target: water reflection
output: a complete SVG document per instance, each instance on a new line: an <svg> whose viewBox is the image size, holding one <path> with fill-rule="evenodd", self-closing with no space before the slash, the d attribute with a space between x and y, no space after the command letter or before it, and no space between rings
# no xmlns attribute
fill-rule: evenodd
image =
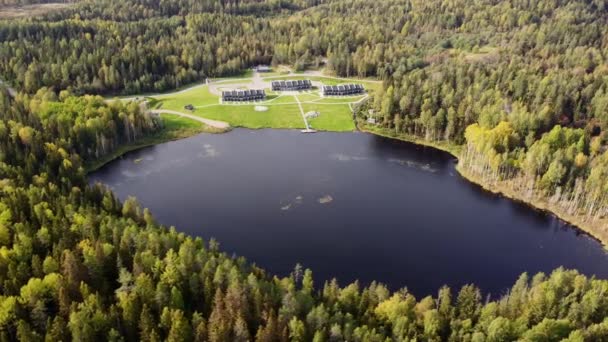
<svg viewBox="0 0 608 342"><path fill-rule="evenodd" d="M91 181L100 181L111 186L120 198L135 194L143 205L150 208L160 223L175 226L186 233L219 240L225 251L243 256L276 274L287 276L297 262L312 268L318 285L335 276L343 284L359 279L364 284L377 280L397 289L406 286L417 295L434 294L443 283L458 287L471 282L478 284L487 293L500 294L515 281L521 272L548 272L559 266L578 269L587 274L608 277L608 256L599 244L551 216L485 191L457 176L454 157L441 151L361 133L324 133L305 135L295 131L267 130L250 131L237 129L227 134L198 136L134 152L91 175Z"/></svg>

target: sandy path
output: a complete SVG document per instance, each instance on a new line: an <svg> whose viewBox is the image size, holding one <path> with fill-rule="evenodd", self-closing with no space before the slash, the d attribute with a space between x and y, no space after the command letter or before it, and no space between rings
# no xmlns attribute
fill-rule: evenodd
<svg viewBox="0 0 608 342"><path fill-rule="evenodd" d="M228 123L221 121L208 119L204 118L194 115L176 111L164 109L156 109L151 111L152 113L159 114L169 114L176 115L192 119L200 122L212 127L220 129L227 129L231 127Z"/></svg>

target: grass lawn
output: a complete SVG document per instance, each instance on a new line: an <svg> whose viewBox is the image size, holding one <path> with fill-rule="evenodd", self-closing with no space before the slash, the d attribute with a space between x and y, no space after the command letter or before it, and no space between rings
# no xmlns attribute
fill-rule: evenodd
<svg viewBox="0 0 608 342"><path fill-rule="evenodd" d="M256 104L229 104L223 105L219 104L219 98L215 95L210 93L207 86L197 88L179 93L153 97L158 102L157 107L179 111L185 111L184 106L190 104L196 107L191 113L205 118L224 121L235 127L260 128L300 128L304 127L303 121L298 107L293 96L269 97L268 104L268 111L262 112L258 112L253 109L257 105L264 105L264 102Z"/></svg>
<svg viewBox="0 0 608 342"><path fill-rule="evenodd" d="M357 102L363 98L365 96L358 96L354 97L334 97L318 98L314 101L315 103L324 104L328 104L343 103L345 104Z"/></svg>
<svg viewBox="0 0 608 342"><path fill-rule="evenodd" d="M161 114L161 118L162 118L165 130L170 131L176 131L181 130L192 129L197 130L204 126L203 124L197 121L188 118L175 115L167 114Z"/></svg>
<svg viewBox="0 0 608 342"><path fill-rule="evenodd" d="M305 104L301 104L306 114L311 111L316 111L320 113L318 117L309 119L309 122L312 128L319 130L334 131L351 131L355 130L355 126L350 108L347 104L330 105L324 104L311 104L307 103Z"/></svg>
<svg viewBox="0 0 608 342"><path fill-rule="evenodd" d="M274 95L276 96L272 98L268 97L266 101L259 103L262 105L270 105L291 104L295 104L297 103L295 97L291 95L280 95L278 96Z"/></svg>
<svg viewBox="0 0 608 342"><path fill-rule="evenodd" d="M310 123L316 130L337 131L350 131L355 129L349 104L360 100L363 96L326 98L320 96L318 90L309 92L303 92L296 95L278 95L271 91L267 92L268 96L266 101L257 103L239 104L220 104L218 96L211 93L205 84L188 90L170 94L153 96L149 97L151 107L186 112L205 118L227 122L233 127L260 128L277 128L300 129L305 127L296 98L300 100L304 112L317 111L321 113L319 117L310 119ZM163 114L168 129L182 130L195 129L199 123L183 118ZM338 80L326 77L316 77L294 76L294 80L307 78L329 84L349 83L348 80ZM371 91L380 84L365 80L353 80L349 82L357 82L364 83ZM265 106L269 110L260 112L254 110L255 106ZM190 103L196 110L188 111L183 108ZM240 79L239 83L248 82ZM227 79L228 84L233 80ZM273 79L270 77L265 80Z"/></svg>
<svg viewBox="0 0 608 342"><path fill-rule="evenodd" d="M185 91L166 95L152 97L161 105L163 109L170 109L178 111L183 111L185 105L190 104L194 106L200 106L218 104L219 100L218 97L210 93L207 86L202 86Z"/></svg>
<svg viewBox="0 0 608 342"><path fill-rule="evenodd" d="M206 118L228 122L232 126L258 129L261 128L304 128L304 123L297 104L291 104L267 106L268 110L263 112L254 111L254 107L257 105L263 106L263 102L259 104L229 105L218 105L195 109L193 114Z"/></svg>
<svg viewBox="0 0 608 342"><path fill-rule="evenodd" d="M314 92L302 93L297 95L298 99L302 102L304 102L317 101L321 99L321 95L320 97L318 90Z"/></svg>

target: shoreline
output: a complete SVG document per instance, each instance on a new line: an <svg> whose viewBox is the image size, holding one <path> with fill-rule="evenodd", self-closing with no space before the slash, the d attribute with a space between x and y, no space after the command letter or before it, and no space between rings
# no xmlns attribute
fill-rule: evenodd
<svg viewBox="0 0 608 342"><path fill-rule="evenodd" d="M87 163L84 164L86 174L93 173L116 159L121 158L128 153L131 152L148 147L158 145L164 143L188 138L201 133L220 134L230 131L230 128L225 130L215 129L211 127L202 125L199 129L183 129L171 131L161 131L153 135L132 143L118 147L115 151L93 162Z"/></svg>
<svg viewBox="0 0 608 342"><path fill-rule="evenodd" d="M518 192L510 189L504 184L499 184L489 185L482 182L462 169L461 167L457 166L456 169L459 175L466 180L480 187L484 190L516 202L524 204L533 209L552 215L588 236L601 244L604 250L608 251L608 236L603 236L598 234L594 225L584 221L580 215L571 215L563 212L558 208L554 207L545 200L536 196L530 199L523 199Z"/></svg>
<svg viewBox="0 0 608 342"><path fill-rule="evenodd" d="M469 174L457 164L455 168L459 175L467 181L493 194L498 195L510 200L527 205L531 209L543 212L552 215L600 243L604 250L608 251L608 233L604 236L597 233L597 228L585 221L578 215L572 215L562 212L559 208L555 208L545 201L538 198L524 199L515 191L510 189L504 184L486 184L472 175ZM391 139L403 141L421 146L434 148L448 153L459 161L458 153L461 148L456 145L446 144L442 144L435 142L429 142L414 136L393 136L379 130L370 129L367 127L359 127L360 131L366 133L380 136Z"/></svg>
<svg viewBox="0 0 608 342"><path fill-rule="evenodd" d="M486 184L464 170L457 164L455 169L462 178L486 191L513 201L527 205L531 209L543 212L552 215L600 243L604 249L608 251L608 234L602 236L596 232L597 228L585 221L579 216L566 214L557 208L552 207L549 203L539 198L524 199L517 192L510 189L504 184ZM187 138L200 133L209 133L222 134L230 130L213 130L206 126L198 130L182 130L170 132L161 132L157 135L143 139L139 142L120 147L109 155L93 163L86 165L86 174L98 170L112 161L121 157L130 152L163 143ZM459 154L462 147L458 145L427 141L414 136L404 135L392 135L381 130L363 126L356 125L358 130L364 133L406 142L420 146L433 148L448 153L457 160L459 160ZM274 129L269 126L264 129Z"/></svg>
<svg viewBox="0 0 608 342"><path fill-rule="evenodd" d="M304 128L278 128L265 126L263 127L256 127L230 126L225 129L221 129L207 126L197 130L182 130L163 132L162 131L155 135L144 138L136 142L121 146L111 153L92 163L85 164L85 170L87 174L98 170L112 161L122 157L126 154L137 150L156 145L188 138L202 133L215 134L222 134L230 132L234 129L261 130L271 129L276 130L290 130L299 131ZM320 130L317 132L344 133L353 133L358 131L354 128L353 130L337 131Z"/></svg>

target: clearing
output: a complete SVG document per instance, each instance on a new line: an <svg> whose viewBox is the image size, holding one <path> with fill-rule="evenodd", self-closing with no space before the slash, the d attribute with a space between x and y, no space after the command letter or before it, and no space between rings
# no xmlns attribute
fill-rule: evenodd
<svg viewBox="0 0 608 342"><path fill-rule="evenodd" d="M151 107L154 111L179 115L183 118L199 118L208 125L219 127L226 123L234 127L242 127L255 129L267 128L306 129L304 117L305 113L314 112L320 113L319 117L307 118L310 128L323 131L351 131L355 129L352 111L352 106L366 99L382 85L379 81L342 78L302 74L293 74L282 76L265 77L266 75L257 73L249 77L237 77L214 80L208 84L199 84L171 93L145 96L150 100ZM265 89L267 96L265 101L237 103L221 103L220 96L222 90L233 89L249 89ZM333 97L323 97L320 93L320 86L333 84L357 83L365 85L367 94L355 96ZM298 92L271 92L271 81L275 79L310 79L313 83L313 90ZM121 99L123 100L134 99L135 97ZM185 108L191 104L190 110Z"/></svg>
<svg viewBox="0 0 608 342"><path fill-rule="evenodd" d="M74 5L73 3L46 3L42 4L35 4L19 6L0 6L0 19L14 19L28 17L34 17L46 14L52 12L57 11L68 8Z"/></svg>

